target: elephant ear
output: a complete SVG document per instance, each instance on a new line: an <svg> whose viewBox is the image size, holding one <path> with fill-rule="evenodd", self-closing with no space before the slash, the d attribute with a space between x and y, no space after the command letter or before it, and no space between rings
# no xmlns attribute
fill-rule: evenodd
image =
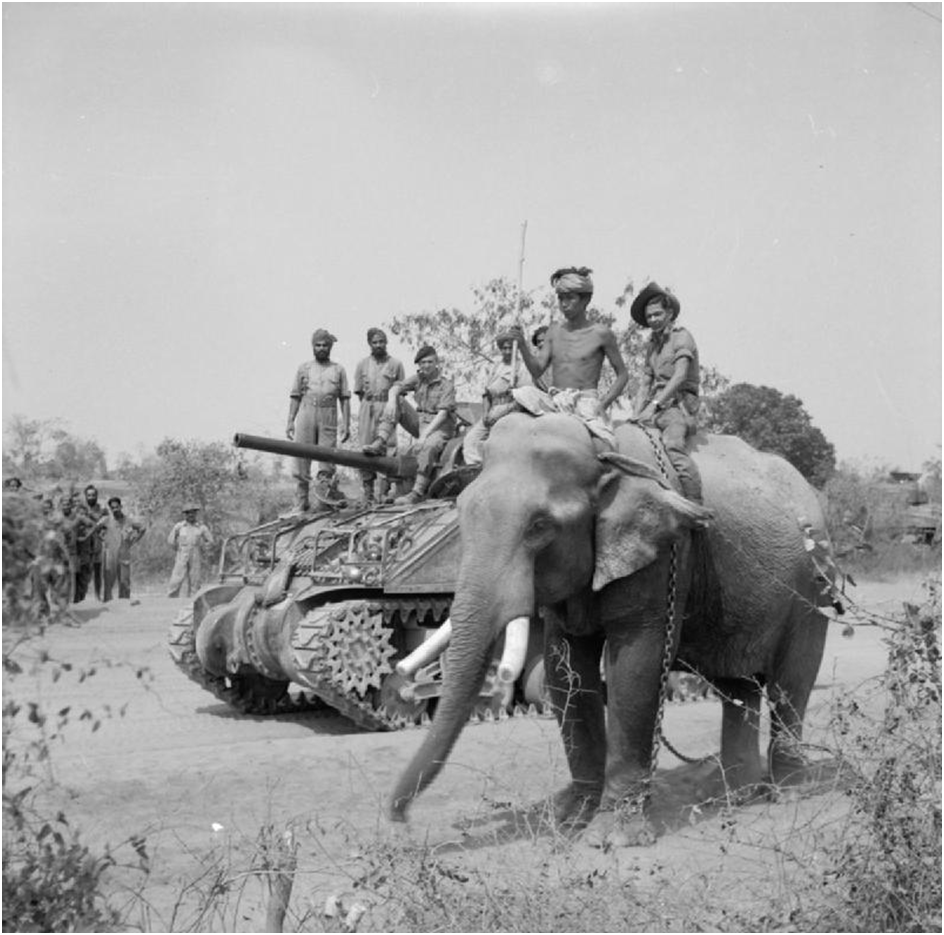
<svg viewBox="0 0 944 935"><path fill-rule="evenodd" d="M597 592L614 580L631 575L655 561L661 549L671 543L683 529L704 526L711 515L710 511L688 500L673 490L664 488L652 478L644 476L627 476L618 469L603 474L598 487L597 518L595 532L595 567L592 588Z"/></svg>

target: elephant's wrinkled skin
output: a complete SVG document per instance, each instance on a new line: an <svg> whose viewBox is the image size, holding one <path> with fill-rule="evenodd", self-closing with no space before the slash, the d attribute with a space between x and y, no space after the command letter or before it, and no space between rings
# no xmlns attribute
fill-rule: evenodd
<svg viewBox="0 0 944 935"><path fill-rule="evenodd" d="M767 775L759 753L758 722L764 685L773 711L769 767L774 781L783 782L799 768L793 749L823 652L827 622L817 606L828 602L804 544L803 522L825 536L823 518L814 491L781 457L759 453L733 436L700 437L693 452L703 479L706 509L712 514L707 532L692 533L707 517L706 511L648 478L631 475L599 459L586 428L572 416L514 414L498 422L491 434L481 475L460 495L459 508L462 554L452 614L453 632L446 689L425 741L400 779L391 800L391 818L403 819L410 801L436 776L468 717L497 638L508 621L545 606L545 669L550 695L559 721L574 783L555 800L558 817L576 819L596 813L585 834L593 844L635 844L653 840L645 810L664 644L671 545L677 543L677 608L684 612L676 663L692 665L715 683L724 698L721 757L724 783L730 788L760 783ZM658 467L651 444L638 427L628 424L617 428L619 452ZM692 544L696 536L709 537L711 562ZM601 653L604 657L608 712L605 719L600 674Z"/></svg>

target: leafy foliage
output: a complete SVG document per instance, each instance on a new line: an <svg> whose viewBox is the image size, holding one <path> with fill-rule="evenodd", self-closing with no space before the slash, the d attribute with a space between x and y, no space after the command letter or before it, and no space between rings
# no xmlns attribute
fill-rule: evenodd
<svg viewBox="0 0 944 935"><path fill-rule="evenodd" d="M876 723L867 715L867 706L852 698L840 706L835 720L855 778L848 792L853 810L823 884L840 893L843 905L836 930L857 931L912 932L941 930L941 702L942 698L940 633L941 625L941 583L939 574L925 581L926 599L922 605L904 604L904 615L887 627L888 664L878 687L883 705L881 720Z"/></svg>
<svg viewBox="0 0 944 935"><path fill-rule="evenodd" d="M237 459L232 447L220 442L183 441L166 437L158 446L149 470L140 474L136 485L142 511L148 514L165 513L178 517L185 503L194 502L202 511L204 521L211 525L218 525L226 514L234 485L238 484Z"/></svg>
<svg viewBox="0 0 944 935"><path fill-rule="evenodd" d="M390 331L405 343L417 349L427 343L435 347L446 374L455 381L459 394L468 400L478 400L484 388L485 368L498 357L494 339L502 328L519 321L527 334L548 321L551 310L552 294L544 294L538 301L526 294L521 296L520 311L516 314L517 287L505 278L491 279L483 286L473 288L473 309L469 311L442 308L432 312L411 313L393 318L388 324ZM404 363L409 371L410 362Z"/></svg>
<svg viewBox="0 0 944 935"><path fill-rule="evenodd" d="M20 493L3 494L2 544L3 624L20 624L24 621L49 617L54 620L67 611L71 593L70 568L64 529L55 517L45 517L37 500Z"/></svg>
<svg viewBox="0 0 944 935"><path fill-rule="evenodd" d="M104 450L95 441L81 438L66 431L60 420L33 420L14 414L8 421L4 431L3 471L5 475L15 475L27 482L46 480L71 480L103 476L108 472Z"/></svg>
<svg viewBox="0 0 944 935"><path fill-rule="evenodd" d="M556 295L549 286L521 296L520 310L516 311L517 287L506 278L497 278L472 289L473 303L471 312L456 308L408 314L396 317L387 324L391 332L413 348L428 343L436 348L446 373L455 381L460 397L475 401L482 395L487 365L499 358L494 339L502 328L519 322L528 338L538 328L554 320L557 308ZM644 338L633 323L621 330L616 328L617 314L634 289L629 283L610 311L593 304L588 310L590 320L604 324L616 330L618 342L632 374L638 372L632 361L640 363ZM607 363L601 378L601 388L605 388L615 377Z"/></svg>
<svg viewBox="0 0 944 935"><path fill-rule="evenodd" d="M810 417L797 397L783 394L774 388L738 382L724 390L710 403L710 417L706 424L708 431L737 435L760 450L780 454L803 474L814 486L822 486L835 469L835 447L828 442L820 429L813 425Z"/></svg>

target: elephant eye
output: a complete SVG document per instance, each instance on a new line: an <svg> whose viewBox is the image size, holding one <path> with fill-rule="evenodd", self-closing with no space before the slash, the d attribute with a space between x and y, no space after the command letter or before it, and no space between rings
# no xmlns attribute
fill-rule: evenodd
<svg viewBox="0 0 944 935"><path fill-rule="evenodd" d="M545 516L539 516L534 518L528 526L526 535L529 539L538 538L546 535L552 531L554 527L553 521L549 518Z"/></svg>

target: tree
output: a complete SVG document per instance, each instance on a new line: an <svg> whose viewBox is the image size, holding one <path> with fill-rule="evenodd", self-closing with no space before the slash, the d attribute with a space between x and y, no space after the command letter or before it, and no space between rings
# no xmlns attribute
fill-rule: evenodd
<svg viewBox="0 0 944 935"><path fill-rule="evenodd" d="M793 395L784 395L774 388L743 383L739 383L728 387L710 402L710 416L705 426L708 431L737 435L760 450L780 454L798 469L803 476L817 487L822 486L835 470L835 447L828 442L820 429L814 426L801 401Z"/></svg>
<svg viewBox="0 0 944 935"><path fill-rule="evenodd" d="M47 421L26 419L23 415L14 414L9 420L4 430L3 470L5 474L17 474L23 478L31 478L38 473L45 438L48 434L50 423Z"/></svg>
<svg viewBox="0 0 944 935"><path fill-rule="evenodd" d="M459 395L468 400L480 400L484 387L485 369L497 356L495 338L502 328L515 323L516 286L505 278L491 279L483 286L473 288L473 309L467 312L454 307L450 309L442 308L432 312L411 313L393 318L388 324L390 331L407 345L417 348L427 343L435 347L445 372L455 383ZM521 298L520 322L527 335L550 320L546 295L537 301L526 293Z"/></svg>
<svg viewBox="0 0 944 935"><path fill-rule="evenodd" d="M527 335L554 320L557 310L556 295L549 286L522 295L520 312L516 313L517 287L507 278L496 278L473 290L473 306L471 312L456 308L408 314L396 317L388 323L389 331L414 348L428 343L435 347L447 374L455 381L458 394L468 400L478 400L483 394L486 366L499 358L494 339L502 328L519 321ZM591 304L587 317L615 329L622 353L633 371L631 361L637 358L641 361L643 339L634 323L624 330L616 329L617 312L634 290L631 281L610 311ZM616 377L607 363L601 378L601 388L605 388Z"/></svg>
<svg viewBox="0 0 944 935"><path fill-rule="evenodd" d="M166 437L158 446L154 457L148 459L140 468L135 479L141 510L150 515L163 515L169 518L178 517L185 503L193 502L202 510L204 519L210 526L218 528L228 513L234 487L238 482L236 467L237 460L232 446L219 442L183 441Z"/></svg>
<svg viewBox="0 0 944 935"><path fill-rule="evenodd" d="M479 287L473 287L473 306L471 312L454 308L408 314L394 318L387 325L392 333L409 345L417 348L427 342L436 348L446 373L455 381L458 395L465 400L478 400L482 396L486 366L498 357L495 339L501 328L514 323L517 287L506 278L496 278ZM629 373L629 382L623 398L623 416L628 415L629 405L638 390L648 333L630 319L626 327L620 328L617 323L635 294L634 281L630 278L620 295L615 298L610 310L593 303L588 310L588 317L613 329ZM521 296L520 321L526 334L553 321L557 313L556 295L549 285ZM701 371L703 412L710 413L714 396L728 388L730 380L713 368L702 365ZM600 381L600 387L604 392L616 377L612 368L605 362Z"/></svg>
<svg viewBox="0 0 944 935"><path fill-rule="evenodd" d="M55 447L51 464L57 472L55 476L59 478L83 479L107 476L107 466L104 452L97 442L76 437L58 428L51 434Z"/></svg>
<svg viewBox="0 0 944 935"><path fill-rule="evenodd" d="M60 419L38 420L28 419L20 415L12 415L4 430L3 471L7 474L14 474L27 481L50 480L70 480L74 481L107 476L107 466L104 452L97 442L74 435L65 429Z"/></svg>

